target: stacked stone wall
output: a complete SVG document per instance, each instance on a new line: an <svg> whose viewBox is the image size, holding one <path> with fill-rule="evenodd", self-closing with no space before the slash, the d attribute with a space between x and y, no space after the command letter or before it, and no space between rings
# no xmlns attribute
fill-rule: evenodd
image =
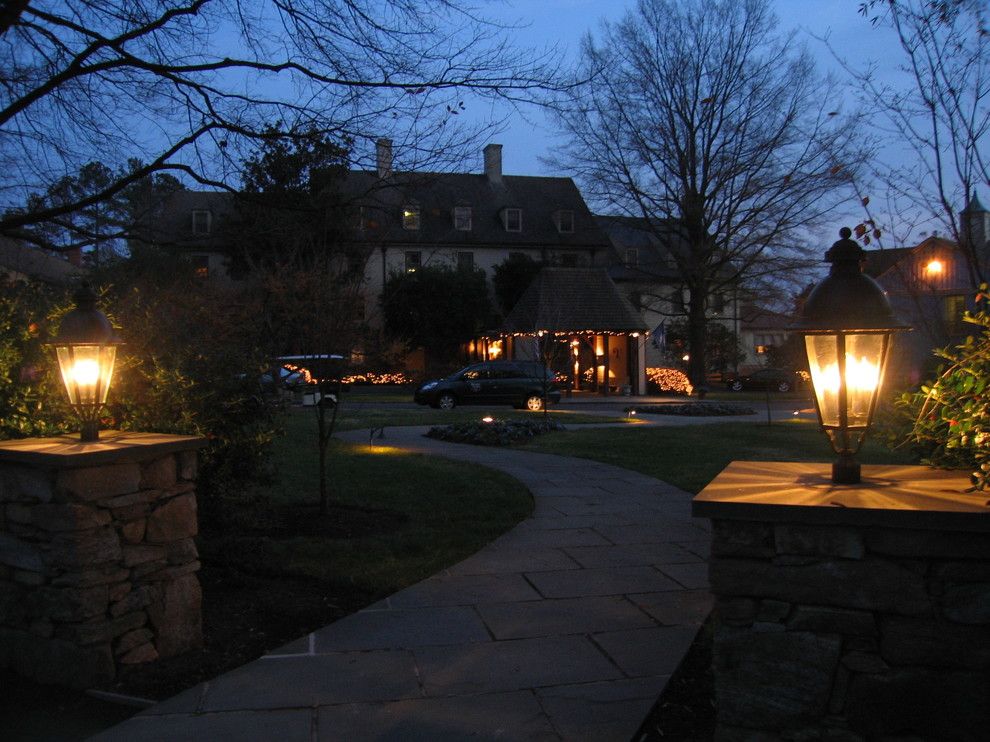
<svg viewBox="0 0 990 742"><path fill-rule="evenodd" d="M985 740L990 721L990 533L916 530L870 526L780 523L714 519L710 579L718 613L713 656L719 740L799 740L936 739Z"/></svg>
<svg viewBox="0 0 990 742"><path fill-rule="evenodd" d="M113 678L121 667L173 656L202 645L201 592L196 573L200 566L196 544L196 450L162 453L151 445L136 459L98 465L50 466L0 461L0 664L37 681L86 688Z"/></svg>

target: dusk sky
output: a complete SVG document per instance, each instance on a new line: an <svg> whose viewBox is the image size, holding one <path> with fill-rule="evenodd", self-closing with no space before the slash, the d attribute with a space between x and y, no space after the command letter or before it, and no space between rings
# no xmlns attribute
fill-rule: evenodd
<svg viewBox="0 0 990 742"><path fill-rule="evenodd" d="M813 37L829 35L835 49L858 68L871 60L877 61L881 69L894 69L896 52L889 33L874 28L857 12L861 0L775 0L774 4L782 32L793 29L825 70L836 68L836 64L823 44ZM582 36L589 30L596 31L601 19L617 20L629 9L635 7L635 0L506 0L501 4L495 3L486 8L488 15L509 23L516 21L527 25L513 34L520 46L538 48L557 42L572 60L575 56ZM507 130L495 138L503 145L503 166L506 174L529 175L550 174L539 158L548 154L554 146L554 132L541 111L527 111L524 117L513 113ZM836 107L853 105L850 97L836 90ZM481 169L480 152L479 160L470 167Z"/></svg>

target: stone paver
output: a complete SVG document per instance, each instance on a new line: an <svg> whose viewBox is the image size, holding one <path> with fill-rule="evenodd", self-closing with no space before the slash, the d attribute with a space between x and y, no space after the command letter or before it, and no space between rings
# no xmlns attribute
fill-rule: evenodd
<svg viewBox="0 0 990 742"><path fill-rule="evenodd" d="M690 518L690 495L657 480L605 464L520 451L447 444L422 438L423 429L397 428L386 431L388 445L492 467L513 475L529 488L535 500L534 515L473 556L366 609L286 645L260 659L185 692L94 738L98 740L309 740L629 740L648 713L711 607L706 572L709 537L707 524ZM363 430L350 436L364 443Z"/></svg>

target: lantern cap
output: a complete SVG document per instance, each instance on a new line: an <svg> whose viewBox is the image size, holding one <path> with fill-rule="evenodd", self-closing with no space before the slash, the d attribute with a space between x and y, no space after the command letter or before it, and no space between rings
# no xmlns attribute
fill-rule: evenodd
<svg viewBox="0 0 990 742"><path fill-rule="evenodd" d="M862 265L865 260L865 252L851 237L852 231L845 227L840 230L840 240L834 243L825 255L825 259L832 264L830 274L813 289L805 301L800 317L791 329L801 332L816 333L862 331L869 332L905 330L910 328L895 316L884 291L876 281L862 272Z"/></svg>
<svg viewBox="0 0 990 742"><path fill-rule="evenodd" d="M97 296L88 283L84 281L73 296L77 306L63 317L58 333L52 343L58 345L80 344L97 345L120 344L120 339L106 315L96 307Z"/></svg>

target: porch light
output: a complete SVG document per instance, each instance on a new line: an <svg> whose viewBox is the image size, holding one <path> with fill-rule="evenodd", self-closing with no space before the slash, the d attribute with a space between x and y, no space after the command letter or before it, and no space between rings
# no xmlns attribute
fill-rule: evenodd
<svg viewBox="0 0 990 742"><path fill-rule="evenodd" d="M62 377L69 399L81 422L80 440L84 442L96 441L99 437L99 411L106 401L114 367L116 347L120 342L108 318L96 308L96 295L87 283L83 283L74 296L76 307L64 316L57 336L50 344L54 346Z"/></svg>
<svg viewBox="0 0 990 742"><path fill-rule="evenodd" d="M824 256L832 264L829 276L814 288L806 301L799 322L792 328L804 336L819 421L838 457L832 468L832 482L839 484L854 484L860 482L860 466L855 457L862 445L874 415L892 335L896 331L910 329L897 320L881 287L871 278L863 274L864 250L851 238L851 229L842 228L840 238Z"/></svg>
<svg viewBox="0 0 990 742"><path fill-rule="evenodd" d="M930 277L941 275L943 273L944 267L943 263L937 259L933 259L926 265L925 270L926 274Z"/></svg>

